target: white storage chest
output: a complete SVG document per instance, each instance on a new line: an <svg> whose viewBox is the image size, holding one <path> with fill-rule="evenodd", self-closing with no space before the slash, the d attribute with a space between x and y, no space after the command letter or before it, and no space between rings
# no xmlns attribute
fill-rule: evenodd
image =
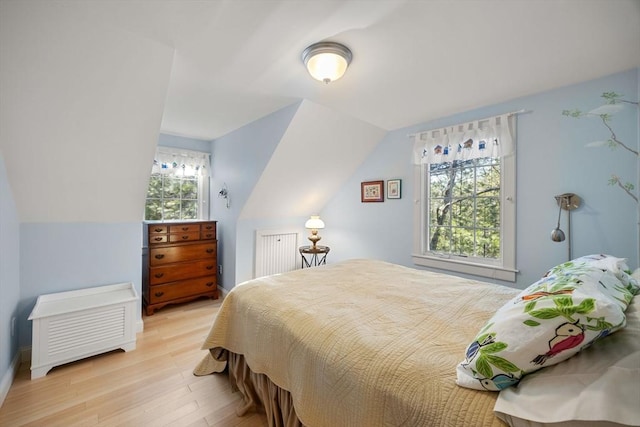
<svg viewBox="0 0 640 427"><path fill-rule="evenodd" d="M28 319L33 321L31 379L42 377L53 367L105 352L120 348L126 351L134 350L136 346L135 321L136 307L138 296L132 283L123 283L38 296L35 306Z"/></svg>

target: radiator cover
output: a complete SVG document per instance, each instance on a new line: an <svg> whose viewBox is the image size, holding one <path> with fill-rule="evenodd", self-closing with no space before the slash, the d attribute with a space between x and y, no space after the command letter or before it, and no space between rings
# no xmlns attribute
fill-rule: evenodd
<svg viewBox="0 0 640 427"><path fill-rule="evenodd" d="M117 284L38 296L35 306L28 319L33 321L31 379L42 377L53 367L116 349L120 348L126 351L134 350L136 346L135 323L134 319L138 297L132 283Z"/></svg>

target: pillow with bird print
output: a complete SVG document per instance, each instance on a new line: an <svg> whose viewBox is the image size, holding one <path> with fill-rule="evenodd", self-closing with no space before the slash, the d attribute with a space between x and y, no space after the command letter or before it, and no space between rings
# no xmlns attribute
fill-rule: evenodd
<svg viewBox="0 0 640 427"><path fill-rule="evenodd" d="M584 257L555 266L540 279L501 307L478 333L466 350L465 358L456 368L458 385L479 390L498 391L518 383L524 375L566 360L591 344L625 326L626 320L624 312L635 294L639 292L638 282L629 275L621 264L615 262L607 255L595 255L590 257Z"/></svg>

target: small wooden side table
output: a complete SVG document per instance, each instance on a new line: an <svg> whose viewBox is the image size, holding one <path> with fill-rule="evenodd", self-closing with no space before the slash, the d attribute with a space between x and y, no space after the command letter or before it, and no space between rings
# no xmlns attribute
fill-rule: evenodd
<svg viewBox="0 0 640 427"><path fill-rule="evenodd" d="M302 260L302 268L315 266L322 265L326 264L326 257L330 250L330 247L317 245L315 248L312 246L301 246L299 250Z"/></svg>

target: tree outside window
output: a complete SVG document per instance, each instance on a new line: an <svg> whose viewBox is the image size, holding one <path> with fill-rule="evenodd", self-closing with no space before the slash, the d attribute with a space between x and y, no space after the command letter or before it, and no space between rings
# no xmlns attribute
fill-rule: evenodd
<svg viewBox="0 0 640 427"><path fill-rule="evenodd" d="M158 147L155 157L146 198L145 211L145 221L157 221L207 219L208 215L207 201L209 192L208 184L209 172L209 154L166 147Z"/></svg>

